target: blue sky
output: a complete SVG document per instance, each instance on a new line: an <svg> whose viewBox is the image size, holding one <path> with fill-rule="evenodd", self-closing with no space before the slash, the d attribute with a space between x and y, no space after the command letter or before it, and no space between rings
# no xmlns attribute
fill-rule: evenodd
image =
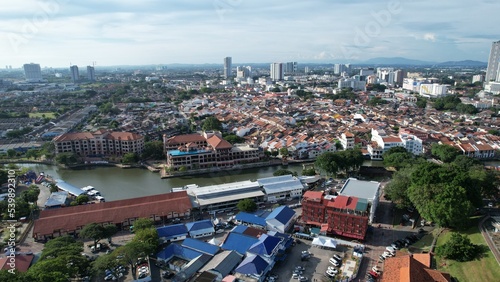
<svg viewBox="0 0 500 282"><path fill-rule="evenodd" d="M84 66L96 62L96 66L185 63L221 63L224 56L233 56L233 63L259 63L279 61L328 62L361 61L376 57L402 57L430 61L441 61L469 59L487 61L492 41L500 40L498 21L500 1L496 0L284 0L91 0L80 1L60 0L20 0L16 1L3 1L0 12L0 67L7 65L18 67L27 62L39 63L43 66L62 67L71 63Z"/></svg>

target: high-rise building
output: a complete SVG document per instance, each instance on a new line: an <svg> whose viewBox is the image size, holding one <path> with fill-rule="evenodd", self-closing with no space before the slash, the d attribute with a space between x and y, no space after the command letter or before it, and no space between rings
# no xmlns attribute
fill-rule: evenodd
<svg viewBox="0 0 500 282"><path fill-rule="evenodd" d="M479 82L484 82L484 75L480 74L476 74L478 75L474 75L472 78L472 83Z"/></svg>
<svg viewBox="0 0 500 282"><path fill-rule="evenodd" d="M500 57L500 41L497 41L492 43L492 47L490 51L490 55L489 57L487 70L486 74L485 79L486 82L493 81L500 81L499 79Z"/></svg>
<svg viewBox="0 0 500 282"><path fill-rule="evenodd" d="M29 63L31 64L24 64L23 66L25 74L25 77L26 81L31 82L41 82L42 80L41 69L39 64Z"/></svg>
<svg viewBox="0 0 500 282"><path fill-rule="evenodd" d="M95 70L93 66L87 66L87 79L90 81L94 81L95 79Z"/></svg>
<svg viewBox="0 0 500 282"><path fill-rule="evenodd" d="M296 73L297 71L297 62L287 62L284 67L284 73L290 73L288 74Z"/></svg>
<svg viewBox="0 0 500 282"><path fill-rule="evenodd" d="M339 75L340 75L344 72L350 73L350 64L335 64L334 67L334 74Z"/></svg>
<svg viewBox="0 0 500 282"><path fill-rule="evenodd" d="M72 78L73 83L75 83L79 81L79 73L78 66L76 65L74 65L70 67L71 78Z"/></svg>
<svg viewBox="0 0 500 282"><path fill-rule="evenodd" d="M270 74L271 80L275 81L279 81L284 79L284 64L282 63L272 63L270 66Z"/></svg>
<svg viewBox="0 0 500 282"><path fill-rule="evenodd" d="M251 66L245 66L247 67L239 66L237 68L237 77L240 78L249 78L251 75Z"/></svg>
<svg viewBox="0 0 500 282"><path fill-rule="evenodd" d="M232 58L230 57L225 57L224 60L224 78L228 78L232 76L231 74L232 66Z"/></svg>

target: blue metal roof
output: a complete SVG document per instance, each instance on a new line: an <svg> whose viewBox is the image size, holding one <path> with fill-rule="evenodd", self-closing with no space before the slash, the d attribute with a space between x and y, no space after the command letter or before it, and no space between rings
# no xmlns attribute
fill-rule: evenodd
<svg viewBox="0 0 500 282"><path fill-rule="evenodd" d="M258 242L258 239L254 237L247 236L239 233L230 232L226 238L226 239L222 245L221 248L227 250L232 250L236 251L241 254L244 255L247 251L254 243Z"/></svg>
<svg viewBox="0 0 500 282"><path fill-rule="evenodd" d="M188 233L186 226L183 224L177 224L173 225L165 226L157 228L157 231L160 238L164 237L168 239L169 238L171 238L183 235L187 235Z"/></svg>
<svg viewBox="0 0 500 282"><path fill-rule="evenodd" d="M280 223L285 224L295 215L295 211L291 209L287 206L280 206L272 211L267 217L266 220L275 219L280 222Z"/></svg>
<svg viewBox="0 0 500 282"><path fill-rule="evenodd" d="M184 247L198 251L209 255L213 256L219 251L219 247L196 239L191 238L187 238L183 241L182 246Z"/></svg>
<svg viewBox="0 0 500 282"><path fill-rule="evenodd" d="M243 234L244 232L248 227L249 226L242 225L238 225L234 227L231 231L231 233L238 233Z"/></svg>
<svg viewBox="0 0 500 282"><path fill-rule="evenodd" d="M252 224L262 226L267 226L265 218L260 217L254 214L252 214L244 212L239 212L235 217L236 220Z"/></svg>
<svg viewBox="0 0 500 282"><path fill-rule="evenodd" d="M51 193L51 194L45 203L45 207L60 206L65 205L67 197L68 197L68 192L64 191L59 191L61 192L55 192Z"/></svg>
<svg viewBox="0 0 500 282"><path fill-rule="evenodd" d="M205 229L212 228L214 227L212 221L208 219L209 220L204 220L186 223L185 225L187 228L188 232Z"/></svg>
<svg viewBox="0 0 500 282"><path fill-rule="evenodd" d="M185 248L179 245L175 244L171 244L157 254L157 257L164 260L169 260L173 257L176 256L182 258L182 259L191 260L203 254L199 252L188 248Z"/></svg>
<svg viewBox="0 0 500 282"><path fill-rule="evenodd" d="M273 253L273 251L276 247L281 241L281 239L277 237L266 235L268 234L264 234L259 237L259 241L252 245L248 250L248 252L260 255L264 255L269 256Z"/></svg>
<svg viewBox="0 0 500 282"><path fill-rule="evenodd" d="M250 255L245 258L235 270L236 272L247 275L256 275L260 276L264 275L266 270L269 265L263 258L257 255Z"/></svg>
<svg viewBox="0 0 500 282"><path fill-rule="evenodd" d="M65 182L62 180L56 180L56 184L59 189L66 191L71 194L75 196L78 196L82 194L85 194L85 191L77 187Z"/></svg>

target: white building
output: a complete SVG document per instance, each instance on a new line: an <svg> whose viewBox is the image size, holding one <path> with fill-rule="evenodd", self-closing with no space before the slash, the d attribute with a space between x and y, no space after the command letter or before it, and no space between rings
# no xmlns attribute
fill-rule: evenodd
<svg viewBox="0 0 500 282"><path fill-rule="evenodd" d="M238 66L237 69L237 78L249 78L251 75L251 67L249 66L244 67L242 66Z"/></svg>
<svg viewBox="0 0 500 282"><path fill-rule="evenodd" d="M283 63L274 63L270 64L270 76L272 81L280 81L284 79L284 68Z"/></svg>
<svg viewBox="0 0 500 282"><path fill-rule="evenodd" d="M223 72L224 78L228 78L232 76L231 69L232 71L232 57L225 57L224 60L224 74Z"/></svg>
<svg viewBox="0 0 500 282"><path fill-rule="evenodd" d="M354 78L343 78L338 80L338 89L348 88L352 88L353 90L366 91L366 81L362 81L358 79Z"/></svg>
<svg viewBox="0 0 500 282"><path fill-rule="evenodd" d="M485 76L481 74L477 74L479 75L474 75L472 78L472 83L479 82L484 82L485 80Z"/></svg>
<svg viewBox="0 0 500 282"><path fill-rule="evenodd" d="M500 94L500 82L490 82L485 84L484 90L493 94Z"/></svg>
<svg viewBox="0 0 500 282"><path fill-rule="evenodd" d="M42 81L42 77L40 65L38 64L31 63L29 64L25 64L23 65L25 76L26 81L29 82L40 82Z"/></svg>
<svg viewBox="0 0 500 282"><path fill-rule="evenodd" d="M400 134L399 136L401 140L403 143L403 147L409 152L415 155L419 155L423 153L423 149L422 140L417 137L413 135L405 134Z"/></svg>
<svg viewBox="0 0 500 282"><path fill-rule="evenodd" d="M301 198L304 187L302 183L298 178L291 175L284 175L280 176L272 177L257 179L258 184L264 189L268 202L284 200L291 198Z"/></svg>
<svg viewBox="0 0 500 282"><path fill-rule="evenodd" d="M334 67L334 74L339 75L345 72L349 73L351 69L350 68L350 64L335 64Z"/></svg>
<svg viewBox="0 0 500 282"><path fill-rule="evenodd" d="M353 149L355 145L355 139L354 134L353 134L350 132L343 132L341 136L340 141L344 149L344 150Z"/></svg>
<svg viewBox="0 0 500 282"><path fill-rule="evenodd" d="M486 82L495 81L500 82L500 74L499 70L500 66L500 41L497 41L492 43L492 47L490 51L490 55L489 57L487 70L486 74L485 79Z"/></svg>
<svg viewBox="0 0 500 282"><path fill-rule="evenodd" d="M419 92L421 96L428 97L428 98L433 97L441 97L447 95L448 87L448 85L436 84L438 83L434 83L432 84L421 84L420 86L420 90Z"/></svg>

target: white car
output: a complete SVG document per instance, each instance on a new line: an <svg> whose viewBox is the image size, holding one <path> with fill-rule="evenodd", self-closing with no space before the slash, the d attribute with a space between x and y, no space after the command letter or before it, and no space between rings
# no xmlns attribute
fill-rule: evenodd
<svg viewBox="0 0 500 282"><path fill-rule="evenodd" d="M376 265L372 267L372 271L377 272L375 273L380 273L381 272L380 267L379 267Z"/></svg>
<svg viewBox="0 0 500 282"><path fill-rule="evenodd" d="M329 261L329 262L335 266L338 266L336 267L340 266L340 263L336 260L334 258L330 258Z"/></svg>
<svg viewBox="0 0 500 282"><path fill-rule="evenodd" d="M326 272L326 275L332 277L334 277L335 276L337 272L331 271L333 270L328 269Z"/></svg>
<svg viewBox="0 0 500 282"><path fill-rule="evenodd" d="M342 261L342 259L339 255L335 254L334 253L333 258L334 258L340 261Z"/></svg>

